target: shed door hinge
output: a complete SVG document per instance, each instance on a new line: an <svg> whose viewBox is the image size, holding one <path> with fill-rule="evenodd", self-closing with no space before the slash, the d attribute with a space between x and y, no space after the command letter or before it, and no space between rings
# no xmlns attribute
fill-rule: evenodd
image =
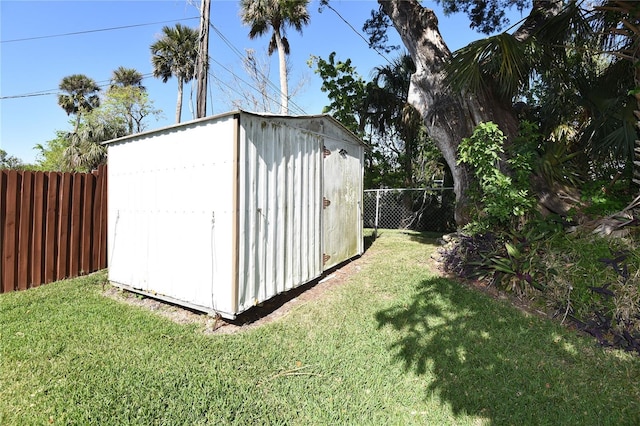
<svg viewBox="0 0 640 426"><path fill-rule="evenodd" d="M330 255L324 254L323 255L323 265L327 265L326 264L329 260L331 257Z"/></svg>
<svg viewBox="0 0 640 426"><path fill-rule="evenodd" d="M323 197L323 209L325 209L331 205L331 201L325 197Z"/></svg>
<svg viewBox="0 0 640 426"><path fill-rule="evenodd" d="M327 156L331 155L331 151L330 150L325 147L327 146L323 146L323 154L324 158L329 157Z"/></svg>

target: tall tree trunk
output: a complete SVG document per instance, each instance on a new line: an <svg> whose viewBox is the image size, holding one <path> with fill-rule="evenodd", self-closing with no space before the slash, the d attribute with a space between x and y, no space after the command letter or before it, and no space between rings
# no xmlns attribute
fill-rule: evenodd
<svg viewBox="0 0 640 426"><path fill-rule="evenodd" d="M74 127L74 134L77 134L78 132L81 120L81 112L79 109L78 112L76 114L76 119Z"/></svg>
<svg viewBox="0 0 640 426"><path fill-rule="evenodd" d="M512 110L490 95L478 95L467 93L451 93L444 82L445 76L444 67L452 55L439 31L437 18L433 10L421 6L417 0L379 0L382 9L389 18L400 35L416 66L416 72L412 75L409 91L408 102L419 111L430 135L443 155L452 173L456 198L455 221L460 226L467 224L470 220L468 191L470 174L467 167L457 163L457 148L462 139L471 135L474 128L483 121L494 120L509 137L517 132L517 120Z"/></svg>
<svg viewBox="0 0 640 426"><path fill-rule="evenodd" d="M510 101L501 99L489 89L477 94L451 92L445 83L445 64L451 59L451 53L439 31L437 18L433 10L421 6L419 0L378 0L384 13L389 17L400 35L416 66L416 71L411 78L408 101L412 105L419 111L430 135L433 139L451 170L456 198L455 220L459 227L469 222L469 198L467 194L470 182L469 168L457 163L457 148L462 139L470 136L477 125L486 121L494 121L505 134L509 142L518 132L518 121ZM529 16L514 35L519 41L523 41L535 33L536 29L552 16L560 12L562 0L534 0L532 10Z"/></svg>
<svg viewBox="0 0 640 426"><path fill-rule="evenodd" d="M126 106L127 116L127 121L128 133L129 135L133 134L134 130L133 115L133 105L130 101Z"/></svg>
<svg viewBox="0 0 640 426"><path fill-rule="evenodd" d="M183 98L183 79L179 77L178 78L178 94L176 110L176 123L180 123L181 121L181 114Z"/></svg>
<svg viewBox="0 0 640 426"><path fill-rule="evenodd" d="M287 72L286 55L285 48L280 32L276 29L274 29L274 35L276 42L278 52L279 62L280 89L281 101L281 109L280 107L281 114L285 115L288 114L288 79Z"/></svg>

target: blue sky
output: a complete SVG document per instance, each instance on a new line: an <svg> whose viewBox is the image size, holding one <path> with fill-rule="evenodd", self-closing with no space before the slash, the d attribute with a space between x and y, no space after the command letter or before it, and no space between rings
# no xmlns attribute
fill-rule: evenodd
<svg viewBox="0 0 640 426"><path fill-rule="evenodd" d="M58 85L63 77L73 74L85 74L104 86L108 85L112 71L120 66L136 69L144 75L150 75L152 71L149 49L164 25L173 25L178 22L198 29L200 0L130 1L21 1L1 0L0 6L0 145L2 149L26 162L34 162L37 152L32 148L54 138L57 130L70 130L69 117L57 104ZM325 94L320 91L321 81L306 64L311 55L327 58L333 50L340 61L350 57L359 74L368 79L373 68L385 64L385 59L368 47L363 39L333 11L326 9L318 13L318 0L312 0L309 7L311 21L301 34L289 29L291 86L306 81L292 101L292 114L319 114L328 102ZM224 39L213 29L210 35L209 53L212 58L211 72L221 81L231 83L234 78L230 72L247 81L238 53L250 48L255 50L259 58L266 58L267 36L252 41L248 37L248 27L242 25L238 11L239 0L229 1L211 0L211 22ZM163 119L149 122L149 130L174 124L178 82L172 78L166 84L150 76L142 81L155 107L163 111ZM424 1L423 5L436 9L443 37L452 51L482 36L470 30L466 16L460 15L444 17L433 1ZM358 32L377 4L374 0L332 0L331 4ZM234 110L228 96L221 93L215 82L209 81L208 115ZM193 119L189 103L191 84L186 84L182 121ZM277 58L275 53L270 60L270 80L279 86ZM401 44L395 30L391 29L392 43ZM102 31L95 31L117 27L129 27ZM386 55L392 59L397 53ZM70 33L82 34L58 36ZM193 100L195 104L195 82Z"/></svg>

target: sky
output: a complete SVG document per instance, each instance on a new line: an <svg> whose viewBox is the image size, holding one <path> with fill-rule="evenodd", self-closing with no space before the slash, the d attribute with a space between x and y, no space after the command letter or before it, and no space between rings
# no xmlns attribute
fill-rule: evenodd
<svg viewBox="0 0 640 426"><path fill-rule="evenodd" d="M38 151L33 147L55 138L57 131L72 130L71 119L57 103L58 86L63 77L74 74L86 74L106 90L113 70L121 66L135 69L145 76L143 83L155 108L163 111L161 119L148 121L148 131L174 124L177 95L177 81L174 77L166 83L153 77L149 46L157 39L165 25L172 26L179 23L199 29L200 0L29 1L0 0L0 148L27 163L35 163ZM382 56L367 46L361 28L373 9L378 9L375 0L331 0L330 4L337 12L327 9L319 12L319 1L313 0L309 3L310 21L301 34L290 28L287 33L290 44L290 96L294 88L299 87L289 104L291 115L319 114L330 101L320 89L322 81L307 64L311 55L326 59L335 51L337 60L351 59L358 73L368 81L375 66L384 66L404 50ZM238 83L246 88L252 84L242 67L242 56L246 49L253 49L260 60L269 63L270 81L279 88L277 54L267 57L268 36L250 40L248 27L242 24L239 13L239 0L211 0L211 25L209 47L211 77L208 84L207 116L235 110L230 97L242 96ZM434 1L423 1L423 5L436 11L444 40L452 51L484 36L469 29L467 16L462 15L444 16ZM188 121L194 118L196 82L184 86L182 121ZM392 27L389 32L391 44L403 44Z"/></svg>

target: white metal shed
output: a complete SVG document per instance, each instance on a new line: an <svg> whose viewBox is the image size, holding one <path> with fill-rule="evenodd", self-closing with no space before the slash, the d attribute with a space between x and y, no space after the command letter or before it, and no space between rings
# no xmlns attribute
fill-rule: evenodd
<svg viewBox="0 0 640 426"><path fill-rule="evenodd" d="M363 252L362 211L364 144L330 115L282 116L236 111L106 142L108 153L108 278L116 286L199 310L231 318L276 295L314 280L327 270Z"/></svg>

